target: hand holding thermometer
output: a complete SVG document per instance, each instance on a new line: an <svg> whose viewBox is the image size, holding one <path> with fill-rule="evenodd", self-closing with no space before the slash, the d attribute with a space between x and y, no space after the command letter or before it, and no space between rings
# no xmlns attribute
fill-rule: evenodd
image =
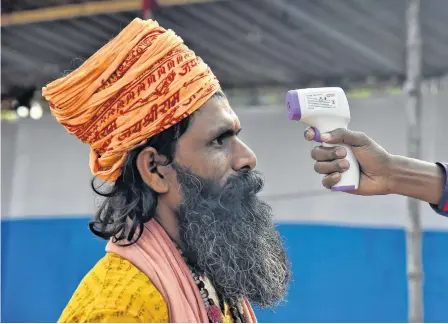
<svg viewBox="0 0 448 324"><path fill-rule="evenodd" d="M343 89L336 87L327 87L325 88L313 88L292 90L288 91L286 98L287 103L288 117L293 120L300 120L313 128L316 135L315 140L321 142L320 138L320 134L332 131L338 128L347 128L350 121L350 111L347 99ZM360 174L359 166L350 146L342 144L336 146L341 146L345 148L347 152L346 158L350 164L350 168L341 174L341 180L332 189L333 191L358 190ZM323 143L323 147L332 147L337 145L331 144Z"/></svg>

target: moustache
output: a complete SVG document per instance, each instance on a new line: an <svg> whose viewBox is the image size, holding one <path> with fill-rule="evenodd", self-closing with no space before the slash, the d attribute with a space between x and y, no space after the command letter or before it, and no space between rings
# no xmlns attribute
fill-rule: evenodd
<svg viewBox="0 0 448 324"><path fill-rule="evenodd" d="M252 171L243 172L239 171L230 175L227 179L225 183L221 188L219 198L233 196L233 198L248 198L256 196L264 187L264 179L259 171L250 170Z"/></svg>

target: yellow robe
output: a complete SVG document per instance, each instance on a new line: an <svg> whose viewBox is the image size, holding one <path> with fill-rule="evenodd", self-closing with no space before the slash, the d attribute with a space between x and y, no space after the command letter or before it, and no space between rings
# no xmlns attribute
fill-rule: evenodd
<svg viewBox="0 0 448 324"><path fill-rule="evenodd" d="M107 253L87 274L81 282L59 318L58 323L92 323L165 323L169 322L168 309L162 296L145 274L132 264L118 255L111 253ZM227 305L225 305L224 323L232 323L232 319Z"/></svg>

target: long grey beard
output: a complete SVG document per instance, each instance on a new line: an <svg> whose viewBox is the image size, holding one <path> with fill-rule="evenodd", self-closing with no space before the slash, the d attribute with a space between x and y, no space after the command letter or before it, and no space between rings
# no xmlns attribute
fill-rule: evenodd
<svg viewBox="0 0 448 324"><path fill-rule="evenodd" d="M263 180L257 172L252 171L238 174L229 178L222 187L213 181L199 177L183 169L178 165L174 165L178 173L178 177L184 198L179 210L179 219L181 227L181 232L187 252L192 258L198 269L206 273L213 281L217 291L223 298L236 298L245 297L250 302L261 307L273 307L286 297L291 274L289 262L281 238L272 221L272 211L269 205L259 199L256 195L263 188Z"/></svg>

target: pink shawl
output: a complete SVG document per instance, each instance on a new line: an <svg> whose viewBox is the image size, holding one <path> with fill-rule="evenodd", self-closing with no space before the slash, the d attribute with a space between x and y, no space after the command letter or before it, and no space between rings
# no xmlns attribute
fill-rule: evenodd
<svg viewBox="0 0 448 324"><path fill-rule="evenodd" d="M205 306L196 284L191 276L188 268L172 241L159 223L153 219L145 225L145 229L140 239L135 244L125 247L121 247L109 241L106 247L106 251L118 254L129 261L143 272L147 276L162 295L167 305L169 312L169 318L170 322L196 323L209 323ZM246 319L249 323L256 323L256 317L249 303L245 299L243 306Z"/></svg>

